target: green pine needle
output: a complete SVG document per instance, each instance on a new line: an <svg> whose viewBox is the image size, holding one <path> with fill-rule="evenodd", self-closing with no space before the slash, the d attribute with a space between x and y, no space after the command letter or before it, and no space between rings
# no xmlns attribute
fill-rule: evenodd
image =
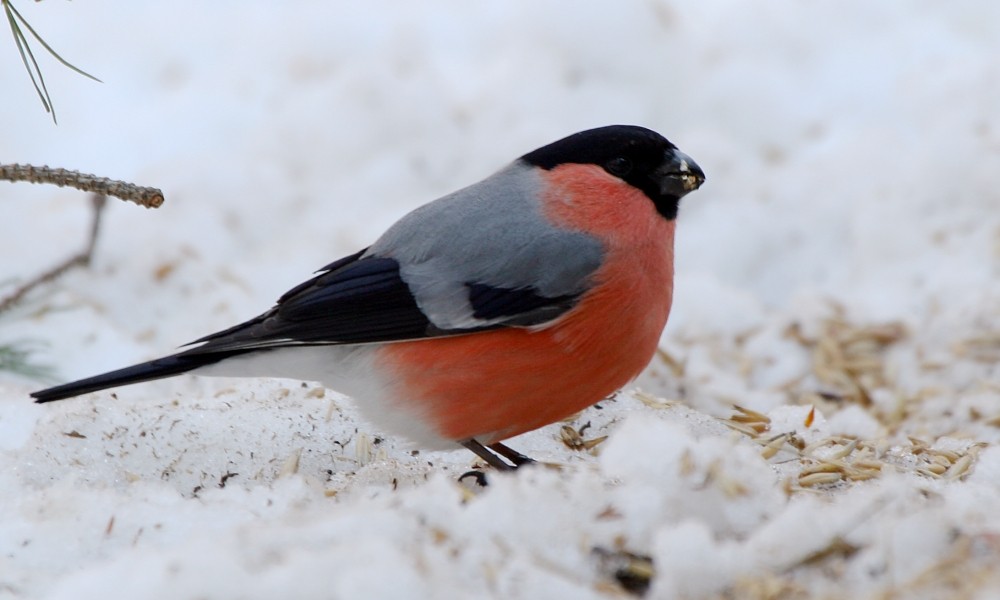
<svg viewBox="0 0 1000 600"><path fill-rule="evenodd" d="M55 378L53 369L49 366L35 363L32 358L36 345L26 341L17 341L0 345L0 370L15 373L36 380L48 383L53 382Z"/></svg>
<svg viewBox="0 0 1000 600"><path fill-rule="evenodd" d="M51 97L48 91L41 71L22 28L22 25L46 51L65 66L78 73L99 83L100 80L63 59L33 28L8 0L1 0L17 48L34 87L46 111L52 115L53 121L57 123L56 115Z"/></svg>

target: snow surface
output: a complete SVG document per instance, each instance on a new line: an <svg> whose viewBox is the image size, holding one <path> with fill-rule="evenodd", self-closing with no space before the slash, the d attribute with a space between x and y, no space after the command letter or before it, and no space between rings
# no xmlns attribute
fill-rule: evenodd
<svg viewBox="0 0 1000 600"><path fill-rule="evenodd" d="M73 272L0 317L0 344L28 340L63 381L154 357L192 339L255 315L316 268L367 244L406 210L487 175L521 153L577 130L612 123L644 124L665 134L705 168L709 181L683 205L678 235L675 307L658 357L633 388L568 422L586 441L610 435L591 452L569 449L557 424L512 440L510 445L560 468L525 469L512 476L491 474L484 492L455 481L476 463L469 452L418 452L360 422L350 400L309 383L178 378L38 407L26 397L40 383L0 373L0 598L289 598L622 597L615 570L654 568L648 596L769 598L998 597L1000 588L1000 188L1000 4L976 2L704 2L526 3L102 2L16 4L63 56L105 81L95 85L42 58L60 122L56 128L41 110L12 45L0 54L4 106L0 153L4 162L48 164L162 187L168 202L155 212L115 201L109 208L93 268ZM1 292L81 246L89 213L82 193L25 184L2 184Z"/></svg>

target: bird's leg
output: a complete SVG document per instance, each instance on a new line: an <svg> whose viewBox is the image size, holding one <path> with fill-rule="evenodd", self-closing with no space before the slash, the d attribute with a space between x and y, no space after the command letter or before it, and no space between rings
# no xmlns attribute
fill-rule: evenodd
<svg viewBox="0 0 1000 600"><path fill-rule="evenodd" d="M498 442L488 446L489 449L507 459L513 463L515 469L523 465L535 463L536 461L527 456L522 454L503 444Z"/></svg>
<svg viewBox="0 0 1000 600"><path fill-rule="evenodd" d="M471 439L460 442L462 446L476 454L488 464L499 471L509 471L517 468L506 463L498 456L492 452L479 442L474 439ZM511 460L517 465L516 461Z"/></svg>
<svg viewBox="0 0 1000 600"><path fill-rule="evenodd" d="M460 442L461 445L474 453L495 469L499 471L512 471L524 465L534 463L534 460L516 451L501 443L496 443L486 446L473 439ZM463 480L467 477L473 478L479 487L487 487L486 475L482 471L474 470L462 475L459 480ZM512 462L513 466L503 461L500 456Z"/></svg>

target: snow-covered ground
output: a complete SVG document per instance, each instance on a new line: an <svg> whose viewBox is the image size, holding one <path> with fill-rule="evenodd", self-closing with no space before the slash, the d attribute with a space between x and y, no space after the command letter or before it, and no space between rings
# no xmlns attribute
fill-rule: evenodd
<svg viewBox="0 0 1000 600"><path fill-rule="evenodd" d="M0 345L26 340L63 381L143 360L258 313L314 269L365 245L408 209L487 175L521 153L578 130L611 123L640 123L664 133L705 168L709 180L681 209L674 311L656 360L633 388L572 420L513 439L510 445L559 467L526 469L476 492L455 481L476 463L468 452L418 452L360 422L350 400L309 383L178 378L38 407L26 395L41 384L0 372L0 598L609 598L651 579L648 596L757 598L998 597L1000 590L1000 210L1000 4L977 2L713 2L520 3L126 2L22 2L17 7L59 52L105 81L93 84L45 58L41 63L60 118L56 128L42 111L11 43L0 54L0 161L63 166L163 188L168 202L154 212L116 201L109 207L94 266L71 274L0 317ZM83 242L89 210L83 193L0 182L0 293L77 249ZM569 448L579 433L584 441L610 437L589 451Z"/></svg>

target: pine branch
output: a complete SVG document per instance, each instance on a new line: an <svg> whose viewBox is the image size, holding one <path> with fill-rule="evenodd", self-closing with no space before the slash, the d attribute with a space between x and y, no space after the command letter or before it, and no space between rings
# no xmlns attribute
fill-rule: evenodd
<svg viewBox="0 0 1000 600"><path fill-rule="evenodd" d="M107 195L130 201L148 208L158 208L164 201L163 192L156 188L140 186L127 182L59 168L16 164L0 165L0 179L13 182L46 183L61 187L68 186L84 191Z"/></svg>

